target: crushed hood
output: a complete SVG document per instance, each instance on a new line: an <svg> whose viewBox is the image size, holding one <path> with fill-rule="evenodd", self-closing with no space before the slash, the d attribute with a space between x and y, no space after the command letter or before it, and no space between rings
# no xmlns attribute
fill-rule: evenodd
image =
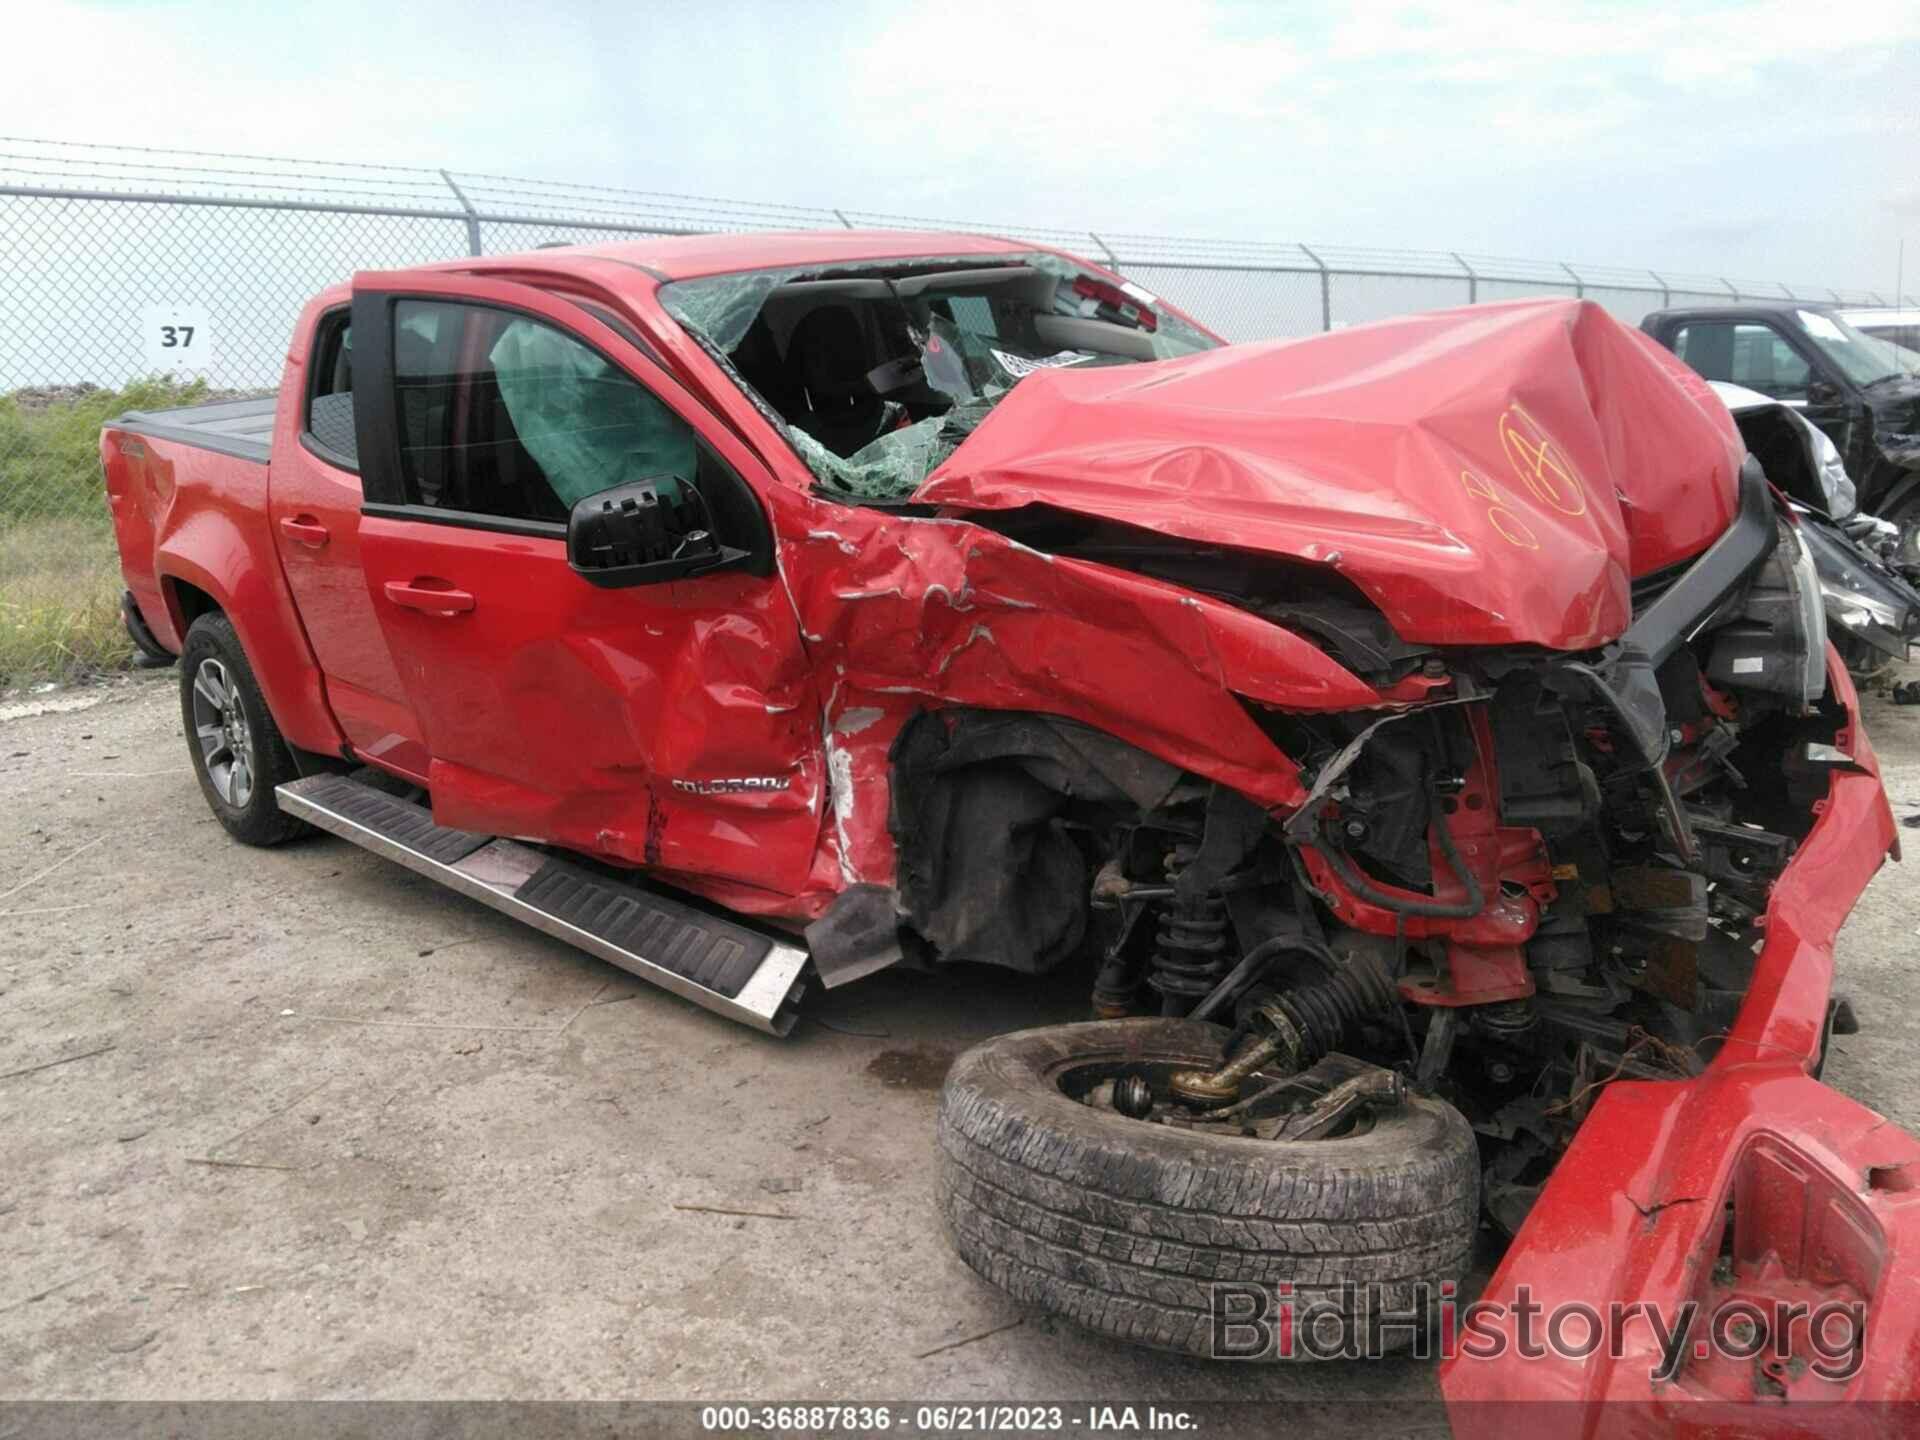
<svg viewBox="0 0 1920 1440"><path fill-rule="evenodd" d="M1040 370L1025 378L913 496L955 514L1043 504L1191 540L1328 564L1365 591L1405 641L1434 644L1529 644L1581 650L1615 638L1630 622L1630 581L1696 555L1731 522L1743 445L1725 406L1673 356L1588 301L1519 301L1409 317L1296 341L1237 346L1152 364L1085 370Z"/></svg>

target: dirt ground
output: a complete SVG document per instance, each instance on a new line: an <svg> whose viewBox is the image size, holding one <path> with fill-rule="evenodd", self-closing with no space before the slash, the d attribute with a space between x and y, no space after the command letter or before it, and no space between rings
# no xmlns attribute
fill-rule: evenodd
<svg viewBox="0 0 1920 1440"><path fill-rule="evenodd" d="M733 1025L330 837L263 852L233 845L210 817L187 766L172 671L0 705L0 1397L1001 1398L1315 1399L1431 1396L1432 1369L1414 1361L1274 1370L1179 1361L1113 1344L1019 1311L953 1259L933 1208L930 1159L936 1087L956 1050L993 1032L1082 1014L1082 984L1031 987L997 976L875 979L836 993L784 1042ZM1908 997L1919 906L1909 871L1883 870L1841 938L1842 979L1865 1029L1837 1042L1827 1079L1903 1125L1920 1128L1920 1010ZM1871 699L1867 719L1900 817L1920 809L1920 712Z"/></svg>

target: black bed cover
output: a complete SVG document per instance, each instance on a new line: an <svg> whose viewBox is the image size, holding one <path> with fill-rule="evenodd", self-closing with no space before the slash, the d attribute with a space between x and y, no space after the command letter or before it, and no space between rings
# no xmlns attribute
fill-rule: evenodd
<svg viewBox="0 0 1920 1440"><path fill-rule="evenodd" d="M165 441L178 442L263 465L269 463L277 397L270 395L258 398L224 401L175 409L127 412L105 423L112 428Z"/></svg>

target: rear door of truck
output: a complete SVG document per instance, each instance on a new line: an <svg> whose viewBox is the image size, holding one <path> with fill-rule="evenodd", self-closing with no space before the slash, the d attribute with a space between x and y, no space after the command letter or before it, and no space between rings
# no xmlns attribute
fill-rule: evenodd
<svg viewBox="0 0 1920 1440"><path fill-rule="evenodd" d="M458 828L541 840L691 876L761 876L771 892L800 889L818 841L824 784L817 703L793 607L773 566L770 528L760 499L774 482L752 453L641 350L639 338L563 297L514 283L430 271L356 276L353 292L356 438L366 501L359 536L367 589L429 751L435 817ZM569 567L565 533L572 504L612 485L666 474L699 490L738 485L762 538L758 563L660 583L602 589Z"/></svg>
<svg viewBox="0 0 1920 1440"><path fill-rule="evenodd" d="M300 330L284 381L269 494L272 539L325 681L329 706L357 753L425 784L428 762L422 730L382 632L363 577L359 538L363 493L354 427L353 360L350 308L343 293Z"/></svg>

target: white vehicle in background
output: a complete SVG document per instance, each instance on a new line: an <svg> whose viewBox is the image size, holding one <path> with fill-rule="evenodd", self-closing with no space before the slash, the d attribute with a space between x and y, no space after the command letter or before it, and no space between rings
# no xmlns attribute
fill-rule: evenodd
<svg viewBox="0 0 1920 1440"><path fill-rule="evenodd" d="M1901 348L1910 354L1912 364L1920 366L1920 308L1864 308L1838 311L1838 317L1870 336Z"/></svg>
<svg viewBox="0 0 1920 1440"><path fill-rule="evenodd" d="M1824 432L1839 451L1864 509L1899 526L1913 538L1907 561L1920 565L1920 379L1914 354L1849 324L1837 306L1783 299L1668 308L1649 313L1640 327L1705 379L1739 385L1792 407Z"/></svg>
<svg viewBox="0 0 1920 1440"><path fill-rule="evenodd" d="M1880 678L1891 662L1908 660L1910 641L1920 637L1920 591L1914 590L1902 560L1899 527L1859 511L1856 490L1833 441L1792 404L1731 383L1712 381L1710 385L1733 416L1750 453L1758 459L1770 482L1786 495L1800 520L1799 532L1820 577L1829 638L1858 681Z"/></svg>

